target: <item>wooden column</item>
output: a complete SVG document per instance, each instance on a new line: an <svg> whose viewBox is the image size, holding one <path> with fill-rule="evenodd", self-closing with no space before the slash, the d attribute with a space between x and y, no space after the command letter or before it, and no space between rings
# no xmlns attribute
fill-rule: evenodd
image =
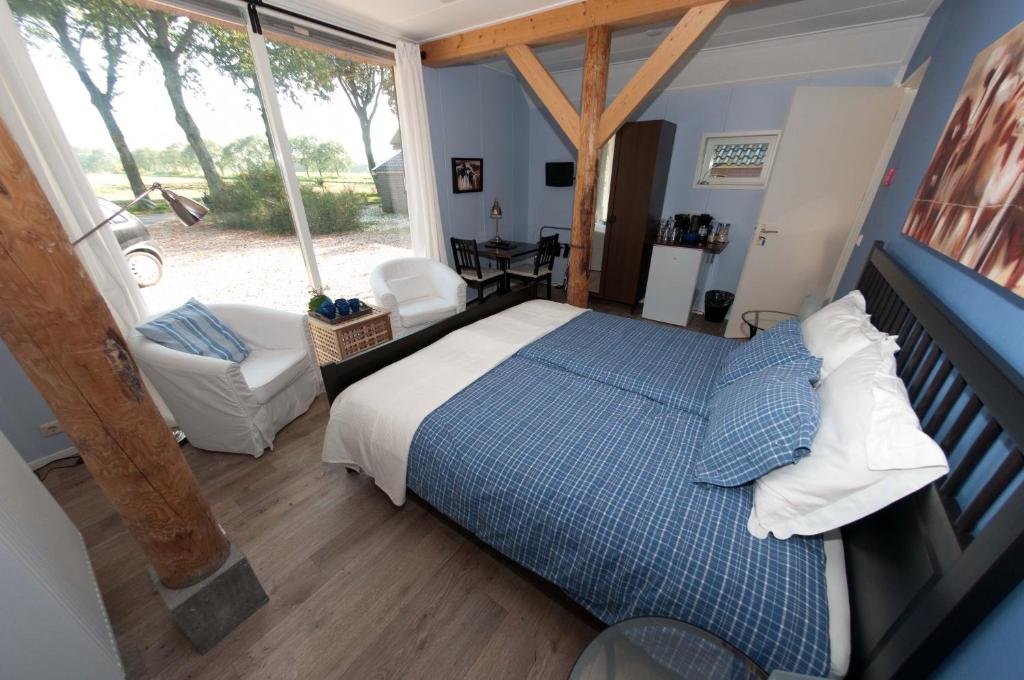
<svg viewBox="0 0 1024 680"><path fill-rule="evenodd" d="M599 128L602 114L605 106L611 32L608 26L597 26L587 30L582 87L579 142L577 160L577 173L572 226L570 241L572 246L569 261L567 302L577 307L586 307L588 302L591 248L591 240L594 224L600 151L599 140Z"/></svg>
<svg viewBox="0 0 1024 680"><path fill-rule="evenodd" d="M191 585L217 569L226 559L230 548L180 450L141 381L139 372L105 303L70 246L67 235L6 126L0 120L0 335L62 424L103 492L110 500L145 553L164 585L174 589Z"/></svg>

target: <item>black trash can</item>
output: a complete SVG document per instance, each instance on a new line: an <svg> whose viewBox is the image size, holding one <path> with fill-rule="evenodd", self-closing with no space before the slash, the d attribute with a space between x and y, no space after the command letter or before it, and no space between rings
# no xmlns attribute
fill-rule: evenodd
<svg viewBox="0 0 1024 680"><path fill-rule="evenodd" d="M734 300L735 296L732 292L719 290L710 290L705 293L704 319L710 322L721 322L725 320L726 315Z"/></svg>

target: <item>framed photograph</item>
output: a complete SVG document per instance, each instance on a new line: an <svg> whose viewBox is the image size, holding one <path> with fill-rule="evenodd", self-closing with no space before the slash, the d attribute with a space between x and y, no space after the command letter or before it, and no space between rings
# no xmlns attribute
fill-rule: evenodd
<svg viewBox="0 0 1024 680"><path fill-rule="evenodd" d="M712 188L761 189L767 185L780 135L779 131L750 132L704 135L694 181L694 188L708 187Z"/></svg>
<svg viewBox="0 0 1024 680"><path fill-rule="evenodd" d="M483 163L482 158L452 158L452 170L453 192L457 194L462 193L481 192L483 188Z"/></svg>
<svg viewBox="0 0 1024 680"><path fill-rule="evenodd" d="M949 257L1019 296L1024 296L1024 157L1021 151L1024 134L1024 22L981 52L974 61L913 202L902 232L907 236Z"/></svg>

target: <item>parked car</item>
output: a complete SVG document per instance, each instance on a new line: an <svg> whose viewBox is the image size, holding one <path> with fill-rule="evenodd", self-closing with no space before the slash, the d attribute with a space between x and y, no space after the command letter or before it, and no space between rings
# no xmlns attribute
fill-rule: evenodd
<svg viewBox="0 0 1024 680"><path fill-rule="evenodd" d="M130 271L140 287L149 287L159 282L162 276L163 254L159 247L153 239L147 227L138 217L126 211L114 218L110 224L114 234L122 250ZM114 215L121 207L105 199L98 199L98 203L105 216Z"/></svg>

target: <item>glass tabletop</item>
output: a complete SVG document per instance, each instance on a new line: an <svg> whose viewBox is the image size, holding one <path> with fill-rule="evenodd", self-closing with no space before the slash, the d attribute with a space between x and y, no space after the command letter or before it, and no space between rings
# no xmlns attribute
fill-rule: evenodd
<svg viewBox="0 0 1024 680"><path fill-rule="evenodd" d="M623 621L604 630L587 646L572 669L569 680L630 680L638 678L650 680L763 680L769 676L758 665L723 640L693 625L667 618L645 617Z"/></svg>
<svg viewBox="0 0 1024 680"><path fill-rule="evenodd" d="M758 331L765 331L786 320L797 318L796 314L778 311L768 310L749 310L741 314L742 320L749 329L750 338L754 338Z"/></svg>

